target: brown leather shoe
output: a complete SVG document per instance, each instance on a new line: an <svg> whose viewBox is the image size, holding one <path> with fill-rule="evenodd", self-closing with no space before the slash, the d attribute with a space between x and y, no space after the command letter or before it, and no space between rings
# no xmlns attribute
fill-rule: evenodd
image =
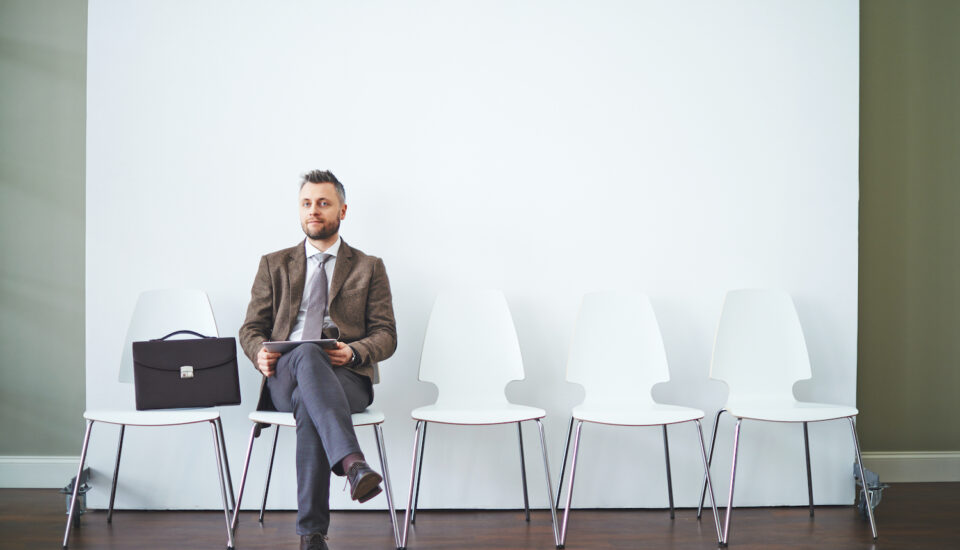
<svg viewBox="0 0 960 550"><path fill-rule="evenodd" d="M322 534L318 533L316 534L306 535L300 537L300 550L330 550L326 542L326 536Z"/></svg>
<svg viewBox="0 0 960 550"><path fill-rule="evenodd" d="M351 489L351 498L361 503L368 501L378 495L382 490L379 486L383 478L368 466L366 462L362 461L356 461L351 466L347 472L347 476Z"/></svg>

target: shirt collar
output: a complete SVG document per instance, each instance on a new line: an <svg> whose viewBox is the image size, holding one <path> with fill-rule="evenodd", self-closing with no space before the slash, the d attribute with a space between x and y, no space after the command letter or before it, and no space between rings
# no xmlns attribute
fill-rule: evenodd
<svg viewBox="0 0 960 550"><path fill-rule="evenodd" d="M321 251L311 244L309 240L305 238L304 242L305 254L308 259L315 255L323 253L336 257L338 253L341 242L341 239L338 237L337 241L325 251Z"/></svg>

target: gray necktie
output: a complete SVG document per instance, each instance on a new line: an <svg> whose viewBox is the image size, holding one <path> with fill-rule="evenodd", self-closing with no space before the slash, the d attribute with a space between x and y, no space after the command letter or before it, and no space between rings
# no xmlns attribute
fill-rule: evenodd
<svg viewBox="0 0 960 550"><path fill-rule="evenodd" d="M325 318L328 310L328 285L325 267L325 263L333 256L329 254L321 254L319 265L311 280L311 288L309 300L307 304L305 322L302 335L302 339L306 340L321 339L323 331Z"/></svg>

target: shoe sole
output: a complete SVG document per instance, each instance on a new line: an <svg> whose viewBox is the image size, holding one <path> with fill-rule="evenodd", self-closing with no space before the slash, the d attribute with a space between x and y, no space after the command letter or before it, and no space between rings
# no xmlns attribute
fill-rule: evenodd
<svg viewBox="0 0 960 550"><path fill-rule="evenodd" d="M351 492L351 498L361 503L371 499L382 491L379 486L382 481L382 477L374 471L361 478Z"/></svg>
<svg viewBox="0 0 960 550"><path fill-rule="evenodd" d="M357 500L360 503L365 503L378 495L383 491L379 485L374 487L371 491L365 494Z"/></svg>

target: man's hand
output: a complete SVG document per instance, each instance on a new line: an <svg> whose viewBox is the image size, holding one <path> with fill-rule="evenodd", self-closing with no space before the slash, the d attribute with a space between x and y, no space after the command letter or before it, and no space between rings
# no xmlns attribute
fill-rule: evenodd
<svg viewBox="0 0 960 550"><path fill-rule="evenodd" d="M267 378L275 374L275 369L277 361L282 354L280 353L268 351L265 347L261 347L261 348L257 355L257 367Z"/></svg>
<svg viewBox="0 0 960 550"><path fill-rule="evenodd" d="M342 366L350 364L353 359L354 353L351 347L341 342L336 342L336 348L327 349L326 351L330 359L331 366Z"/></svg>

